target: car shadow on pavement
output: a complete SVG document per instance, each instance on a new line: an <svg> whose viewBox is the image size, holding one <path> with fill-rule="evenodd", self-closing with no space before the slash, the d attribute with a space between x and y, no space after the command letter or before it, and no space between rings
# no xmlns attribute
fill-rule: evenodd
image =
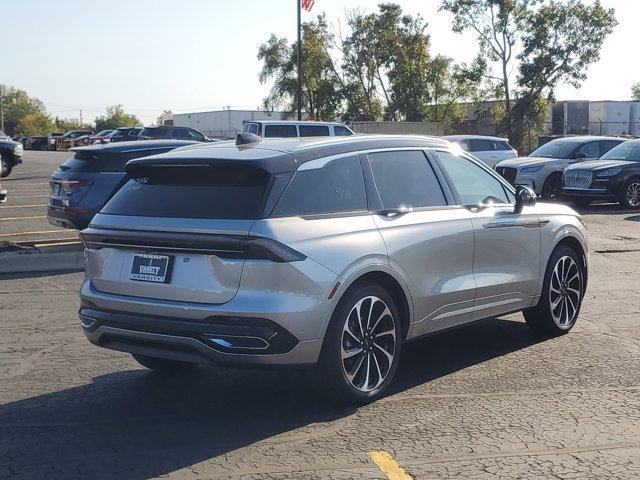
<svg viewBox="0 0 640 480"><path fill-rule="evenodd" d="M337 407L321 400L313 385L314 377L308 370L240 370L200 367L187 374L167 376L144 370L133 370L104 374L81 386L13 402L0 406L0 478L116 478L125 480L144 479L170 473L231 452L245 446L304 441L324 432L323 424L345 419L355 412L354 408ZM390 395L399 394L406 390L460 370L529 346L539 341L524 323L502 319L490 319L451 331L430 336L406 346L398 377ZM248 457L247 463L256 463Z"/></svg>
<svg viewBox="0 0 640 480"><path fill-rule="evenodd" d="M625 220L627 221L631 221L640 222L640 215L631 215L633 216L626 217Z"/></svg>

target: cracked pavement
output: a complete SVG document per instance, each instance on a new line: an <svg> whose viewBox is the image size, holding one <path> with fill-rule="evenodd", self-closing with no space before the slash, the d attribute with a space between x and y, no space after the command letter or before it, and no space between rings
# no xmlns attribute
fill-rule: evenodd
<svg viewBox="0 0 640 480"><path fill-rule="evenodd" d="M584 211L590 231L591 268L589 287L578 324L569 335L545 341L535 337L518 314L487 320L414 342L405 347L397 381L388 397L359 409L337 408L320 401L314 387L314 375L304 370L235 370L204 366L180 377L164 377L142 369L126 354L92 347L82 336L77 315L80 273L39 276L0 277L0 298L3 314L0 341L0 479L188 479L386 479L367 454L371 451L387 451L413 479L556 478L640 478L640 213L596 206Z"/></svg>

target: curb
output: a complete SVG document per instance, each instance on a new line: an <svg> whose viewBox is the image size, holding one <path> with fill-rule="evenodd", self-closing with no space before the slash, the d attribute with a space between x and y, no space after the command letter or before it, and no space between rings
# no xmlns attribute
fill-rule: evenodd
<svg viewBox="0 0 640 480"><path fill-rule="evenodd" d="M21 246L14 248L0 251L0 274L10 274L23 273L80 270L84 270L84 258L82 246L80 242L66 242L68 243L48 244L36 244L32 246Z"/></svg>

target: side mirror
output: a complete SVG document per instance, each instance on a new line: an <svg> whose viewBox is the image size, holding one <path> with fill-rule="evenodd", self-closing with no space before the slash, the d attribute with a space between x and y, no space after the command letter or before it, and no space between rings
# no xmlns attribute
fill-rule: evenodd
<svg viewBox="0 0 640 480"><path fill-rule="evenodd" d="M516 199L515 204L514 213L518 214L522 212L524 206L532 206L536 204L536 199L537 197L535 193L531 188L526 186L518 185L516 188L516 193L515 195Z"/></svg>

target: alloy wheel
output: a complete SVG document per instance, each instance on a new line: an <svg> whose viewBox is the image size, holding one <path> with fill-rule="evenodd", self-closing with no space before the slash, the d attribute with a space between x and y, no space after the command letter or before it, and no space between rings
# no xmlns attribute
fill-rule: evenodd
<svg viewBox="0 0 640 480"><path fill-rule="evenodd" d="M554 268L550 281L549 302L552 316L554 321L558 327L563 328L570 326L575 319L578 311L581 297L581 278L579 268L573 258L569 256L564 256L559 259Z"/></svg>
<svg viewBox="0 0 640 480"><path fill-rule="evenodd" d="M378 388L387 377L391 369L396 353L396 324L390 309L383 300L375 296L368 296L361 299L353 306L344 322L341 340L341 359L343 371L350 384L356 389L362 392L370 392Z"/></svg>
<svg viewBox="0 0 640 480"><path fill-rule="evenodd" d="M632 207L636 207L640 206L640 182L632 182L628 187L625 193L626 199L628 204Z"/></svg>

